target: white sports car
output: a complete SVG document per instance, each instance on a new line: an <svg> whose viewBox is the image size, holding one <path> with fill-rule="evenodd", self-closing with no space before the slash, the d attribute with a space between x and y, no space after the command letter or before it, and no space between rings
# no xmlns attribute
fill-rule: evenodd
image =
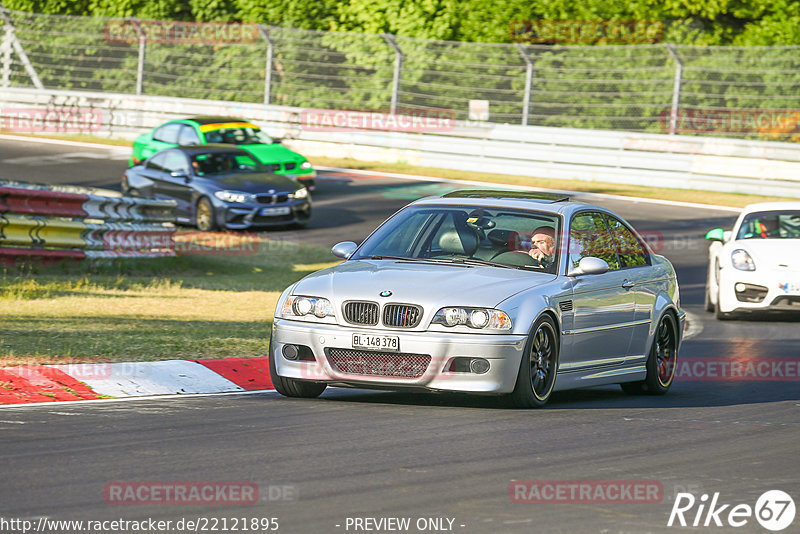
<svg viewBox="0 0 800 534"><path fill-rule="evenodd" d="M709 265L705 296L705 307L707 311L714 311L718 319L727 319L742 312L769 311L800 312L800 201L760 203L747 206L740 215L731 232L718 227L708 232L705 238L712 241L709 248Z"/></svg>

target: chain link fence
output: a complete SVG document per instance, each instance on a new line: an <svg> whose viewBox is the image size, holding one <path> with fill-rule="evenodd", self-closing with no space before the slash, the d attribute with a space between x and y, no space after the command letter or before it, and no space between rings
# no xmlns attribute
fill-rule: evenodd
<svg viewBox="0 0 800 534"><path fill-rule="evenodd" d="M561 46L451 42L385 35L314 31L254 25L183 23L180 33L168 22L46 15L4 10L0 46L0 86L49 88L196 98L314 108L398 112L444 111L459 119L470 119L470 101L488 101L488 120L497 123L663 133L716 135L800 141L800 47L705 47L658 44L614 46Z"/></svg>

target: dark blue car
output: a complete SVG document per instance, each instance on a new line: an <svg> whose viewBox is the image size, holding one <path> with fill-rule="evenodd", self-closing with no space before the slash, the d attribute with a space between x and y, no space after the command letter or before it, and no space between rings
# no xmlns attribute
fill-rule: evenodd
<svg viewBox="0 0 800 534"><path fill-rule="evenodd" d="M279 225L305 226L311 217L311 198L306 187L294 179L270 172L247 151L228 145L197 145L162 150L140 164L128 169L123 176L122 189L125 195L159 199L169 199L177 201L176 214L177 222L191 224L203 231L218 229L249 229Z"/></svg>

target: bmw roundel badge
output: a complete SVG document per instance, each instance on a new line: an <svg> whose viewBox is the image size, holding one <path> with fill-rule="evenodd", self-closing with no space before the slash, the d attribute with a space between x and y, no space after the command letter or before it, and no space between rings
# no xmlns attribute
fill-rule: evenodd
<svg viewBox="0 0 800 534"><path fill-rule="evenodd" d="M392 295L392 292L388 290L386 290L379 293L379 296L384 297L388 297Z"/></svg>

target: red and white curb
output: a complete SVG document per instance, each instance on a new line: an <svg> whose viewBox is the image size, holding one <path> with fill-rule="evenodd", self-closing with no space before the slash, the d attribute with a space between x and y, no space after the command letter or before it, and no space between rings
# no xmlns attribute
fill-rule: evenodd
<svg viewBox="0 0 800 534"><path fill-rule="evenodd" d="M63 401L71 401L178 394L205 394L270 390L274 389L270 380L267 357L242 358L178 360L147 362L41 365L26 365L10 367L0 367L0 405Z"/></svg>

